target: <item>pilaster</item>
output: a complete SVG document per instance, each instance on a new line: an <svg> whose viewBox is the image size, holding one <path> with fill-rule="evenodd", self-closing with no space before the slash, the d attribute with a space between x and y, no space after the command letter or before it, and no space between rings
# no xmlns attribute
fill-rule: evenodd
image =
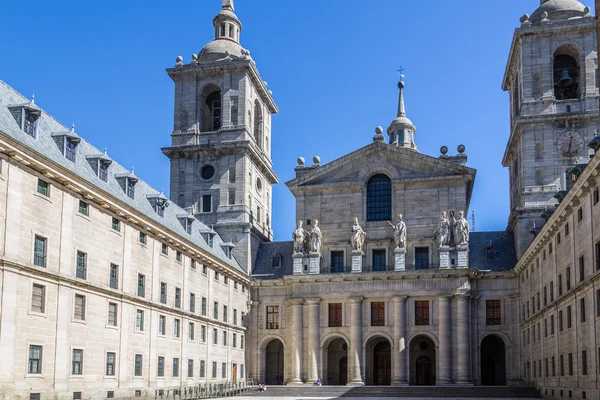
<svg viewBox="0 0 600 400"><path fill-rule="evenodd" d="M348 301L350 305L350 337L349 360L349 381L348 385L353 386L363 386L364 384L361 371L362 367L361 363L362 345L362 313L363 297L355 296L353 297L349 297Z"/></svg>
<svg viewBox="0 0 600 400"><path fill-rule="evenodd" d="M408 385L407 362L406 324L406 302L407 296L393 296L394 308L394 346L392 356L392 385L395 386Z"/></svg>
<svg viewBox="0 0 600 400"><path fill-rule="evenodd" d="M292 310L292 317L291 324L292 322L291 337L291 349L292 361L291 365L292 373L290 382L287 384L295 385L303 383L301 379L303 346L303 309L304 299L291 299L287 301Z"/></svg>
<svg viewBox="0 0 600 400"><path fill-rule="evenodd" d="M315 383L319 377L318 362L319 358L320 346L319 334L320 330L320 306L321 298L307 298L306 302L308 306L308 379L307 383Z"/></svg>
<svg viewBox="0 0 600 400"><path fill-rule="evenodd" d="M457 353L456 357L457 363L457 384L469 385L472 384L471 370L470 331L470 320L469 316L470 300L470 295L456 295L457 303Z"/></svg>
<svg viewBox="0 0 600 400"><path fill-rule="evenodd" d="M452 379L452 346L450 312L450 302L451 296L441 296L438 298L439 310L439 374L437 380L437 385L445 385L451 383Z"/></svg>

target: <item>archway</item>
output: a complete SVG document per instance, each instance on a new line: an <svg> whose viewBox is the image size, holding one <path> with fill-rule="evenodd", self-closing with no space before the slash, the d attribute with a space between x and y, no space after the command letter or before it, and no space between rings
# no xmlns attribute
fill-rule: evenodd
<svg viewBox="0 0 600 400"><path fill-rule="evenodd" d="M488 335L482 340L480 348L481 376L481 381L482 385L506 385L506 354L504 341L499 337L495 335Z"/></svg>
<svg viewBox="0 0 600 400"><path fill-rule="evenodd" d="M279 339L273 339L267 344L265 351L265 384L270 385L283 385L284 369L284 347L282 343Z"/></svg>
<svg viewBox="0 0 600 400"><path fill-rule="evenodd" d="M389 340L380 336L376 336L368 340L365 350L367 363L366 382L369 385L391 385L391 345Z"/></svg>
<svg viewBox="0 0 600 400"><path fill-rule="evenodd" d="M344 339L339 337L331 340L327 346L323 350L323 365L326 369L323 371L324 377L324 383L328 385L346 385L348 381L348 367L347 369L348 361L348 346Z"/></svg>
<svg viewBox="0 0 600 400"><path fill-rule="evenodd" d="M436 352L434 342L428 337L423 335L419 335L412 340L410 346L410 385L435 385L436 377Z"/></svg>

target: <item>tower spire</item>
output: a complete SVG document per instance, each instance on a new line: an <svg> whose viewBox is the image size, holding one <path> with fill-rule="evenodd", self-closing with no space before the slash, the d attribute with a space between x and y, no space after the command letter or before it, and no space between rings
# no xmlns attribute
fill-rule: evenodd
<svg viewBox="0 0 600 400"><path fill-rule="evenodd" d="M397 117L392 122L388 128L389 144L415 150L417 149L414 139L416 128L411 121L407 118L404 99L404 89L405 85L403 79L404 78L403 71L403 67L398 70L401 79L398 82L399 93Z"/></svg>
<svg viewBox="0 0 600 400"><path fill-rule="evenodd" d="M397 117L406 117L406 114L404 100L404 93L403 95L404 83L403 81L401 77L401 79L398 83L399 92L398 109Z"/></svg>

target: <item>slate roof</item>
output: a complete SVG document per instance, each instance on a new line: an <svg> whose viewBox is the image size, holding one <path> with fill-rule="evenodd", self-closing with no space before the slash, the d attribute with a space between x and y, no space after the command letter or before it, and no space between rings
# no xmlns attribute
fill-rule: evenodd
<svg viewBox="0 0 600 400"><path fill-rule="evenodd" d="M244 272L235 259L228 258L221 247L222 239L217 235L213 238L214 246L210 248L200 233L212 230L199 220L194 220L192 224L192 233L188 234L177 216L182 214L188 215L187 211L171 202L164 212L164 217L160 217L155 211L148 197L157 197L161 193L140 179L135 185L135 199L128 197L115 176L132 173L131 171L113 161L110 166L108 182L104 182L96 175L87 159L87 156L104 155L104 151L98 149L82 138L76 149L76 162L71 161L65 157L51 133L71 131L43 110L38 120L37 139L21 130L19 125L9 110L9 106L31 104L28 99L20 94L0 79L0 131L40 154L55 163L71 171L80 177L124 203L136 209L167 229L192 242L198 247L238 270Z"/></svg>
<svg viewBox="0 0 600 400"><path fill-rule="evenodd" d="M285 242L274 242L262 243L260 244L252 275L254 278L261 279L277 279L282 277L285 275L293 275L293 261L292 257L293 249L293 241L287 241ZM282 266L279 268L272 268L272 260L275 255L282 255Z"/></svg>
<svg viewBox="0 0 600 400"><path fill-rule="evenodd" d="M502 231L493 231L491 232L471 232L469 235L469 267L484 271L506 271L515 267L517 263L517 259L514 244L514 238L512 232ZM491 255L497 252L497 256L494 258L488 256L487 247L491 250Z"/></svg>

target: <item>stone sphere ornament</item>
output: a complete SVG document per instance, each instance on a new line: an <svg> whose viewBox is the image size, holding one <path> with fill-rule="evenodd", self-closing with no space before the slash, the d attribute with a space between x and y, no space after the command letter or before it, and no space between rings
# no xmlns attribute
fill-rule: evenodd
<svg viewBox="0 0 600 400"><path fill-rule="evenodd" d="M463 154L464 153L466 149L464 145L463 146L462 144L457 147L457 151L461 154Z"/></svg>
<svg viewBox="0 0 600 400"><path fill-rule="evenodd" d="M304 166L305 164L305 159L303 157L299 157L297 160L299 166Z"/></svg>
<svg viewBox="0 0 600 400"><path fill-rule="evenodd" d="M375 129L375 133L378 135L382 135L383 133L383 128L381 126L377 126Z"/></svg>
<svg viewBox="0 0 600 400"><path fill-rule="evenodd" d="M314 156L313 158L313 162L315 165L319 165L321 161L320 157L318 156Z"/></svg>
<svg viewBox="0 0 600 400"><path fill-rule="evenodd" d="M442 155L446 155L448 152L448 148L447 146L443 146L440 148L440 152Z"/></svg>

